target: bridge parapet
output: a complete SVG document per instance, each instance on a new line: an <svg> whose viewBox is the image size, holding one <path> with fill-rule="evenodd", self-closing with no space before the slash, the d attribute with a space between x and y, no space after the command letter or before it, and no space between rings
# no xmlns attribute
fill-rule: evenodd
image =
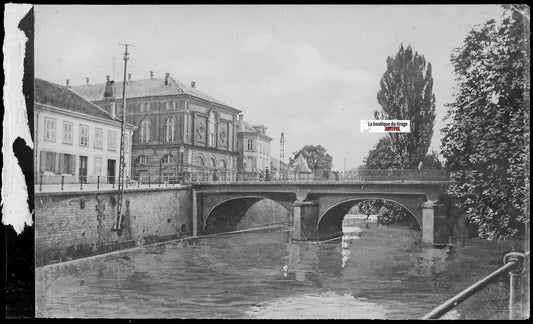
<svg viewBox="0 0 533 324"><path fill-rule="evenodd" d="M219 171L211 170L204 171L201 176L190 176L186 182L210 182L214 181L233 182L297 182L339 182L374 181L449 181L450 175L446 170L438 169L359 169L355 171L343 172L324 170L311 173L301 173L285 170L281 172L276 171L267 173L263 171L251 172L239 172L230 176L218 176Z"/></svg>

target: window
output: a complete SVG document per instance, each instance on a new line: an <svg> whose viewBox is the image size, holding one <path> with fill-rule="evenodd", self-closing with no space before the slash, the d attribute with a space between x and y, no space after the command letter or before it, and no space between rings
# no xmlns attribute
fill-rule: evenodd
<svg viewBox="0 0 533 324"><path fill-rule="evenodd" d="M175 163L175 160L173 156L169 154L167 154L163 156L161 162L164 163Z"/></svg>
<svg viewBox="0 0 533 324"><path fill-rule="evenodd" d="M198 159L198 163L200 166L204 166L204 160L203 158L199 156Z"/></svg>
<svg viewBox="0 0 533 324"><path fill-rule="evenodd" d="M89 136L89 127L85 125L80 125L80 146L88 146Z"/></svg>
<svg viewBox="0 0 533 324"><path fill-rule="evenodd" d="M44 170L46 171L55 172L55 153L53 152L46 152L45 155L45 166Z"/></svg>
<svg viewBox="0 0 533 324"><path fill-rule="evenodd" d="M210 158L210 166L212 167L216 167L216 162L214 158L212 158L214 157Z"/></svg>
<svg viewBox="0 0 533 324"><path fill-rule="evenodd" d="M169 102L165 102L165 109L167 112L170 108L170 104L172 103Z"/></svg>
<svg viewBox="0 0 533 324"><path fill-rule="evenodd" d="M98 175L102 175L102 158L100 157L95 157L95 174Z"/></svg>
<svg viewBox="0 0 533 324"><path fill-rule="evenodd" d="M252 139L248 139L247 142L247 150L249 151L253 151L253 141Z"/></svg>
<svg viewBox="0 0 533 324"><path fill-rule="evenodd" d="M208 128L209 137L208 139L209 141L208 145L213 146L215 146L216 145L215 140L215 126L216 122L215 118L215 114L213 110L212 109L209 113L208 122Z"/></svg>
<svg viewBox="0 0 533 324"><path fill-rule="evenodd" d="M144 119L141 123L140 125L139 136L139 142L141 143L145 143L149 142L150 125L150 121L148 119Z"/></svg>
<svg viewBox="0 0 533 324"><path fill-rule="evenodd" d="M99 128L96 128L94 129L95 133L94 147L97 148L103 148L103 129Z"/></svg>
<svg viewBox="0 0 533 324"><path fill-rule="evenodd" d="M174 126L174 118L170 117L165 120L164 131L164 137L166 142L170 142L174 141L174 133L175 135Z"/></svg>
<svg viewBox="0 0 533 324"><path fill-rule="evenodd" d="M247 166L248 164L248 170L251 171L255 170L255 168L253 164L253 159L252 157L248 157L248 161Z"/></svg>
<svg viewBox="0 0 533 324"><path fill-rule="evenodd" d="M60 166L60 173L65 174L75 174L75 155L67 154L62 154L62 160Z"/></svg>
<svg viewBox="0 0 533 324"><path fill-rule="evenodd" d="M109 130L108 133L108 150L112 151L116 151L117 138L116 133L115 131Z"/></svg>
<svg viewBox="0 0 533 324"><path fill-rule="evenodd" d="M135 161L136 164L148 164L149 162L148 157L144 155L142 155L138 157L137 158Z"/></svg>
<svg viewBox="0 0 533 324"><path fill-rule="evenodd" d="M219 167L223 169L225 169L227 165L225 160L221 159L220 162Z"/></svg>
<svg viewBox="0 0 533 324"><path fill-rule="evenodd" d="M45 118L45 140L50 141L54 141L55 143L56 137L55 135L56 131L56 120L51 118Z"/></svg>
<svg viewBox="0 0 533 324"><path fill-rule="evenodd" d="M140 112L144 112L144 103L140 103L139 106L139 110Z"/></svg>
<svg viewBox="0 0 533 324"><path fill-rule="evenodd" d="M185 114L185 139L188 143L189 139L189 114Z"/></svg>
<svg viewBox="0 0 533 324"><path fill-rule="evenodd" d="M70 144L72 144L73 138L73 124L70 122L63 121L63 143Z"/></svg>
<svg viewBox="0 0 533 324"><path fill-rule="evenodd" d="M40 171L43 172L48 171L57 174L75 174L75 170L76 156L71 154L67 154L59 153L48 151L40 151Z"/></svg>

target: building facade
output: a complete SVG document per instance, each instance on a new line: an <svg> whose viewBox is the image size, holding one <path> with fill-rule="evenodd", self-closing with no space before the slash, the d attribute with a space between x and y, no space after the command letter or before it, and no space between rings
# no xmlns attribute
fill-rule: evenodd
<svg viewBox="0 0 533 324"><path fill-rule="evenodd" d="M239 117L237 127L237 145L239 154L238 161L238 170L244 172L259 172L264 171L271 166L270 146L272 139L266 133L267 128L263 125L252 125L244 121L242 113Z"/></svg>
<svg viewBox="0 0 533 324"><path fill-rule="evenodd" d="M188 86L175 80L166 73L164 78L155 78L151 72L149 79L133 80L129 77L126 83L126 120L137 127L133 133L131 174L133 178L143 182L150 181L181 179L181 176L197 179L212 180L224 180L235 176L237 169L237 156L236 129L237 115L241 111L225 104L197 90L194 81ZM121 116L123 101L123 82L112 82L108 77L106 83L75 86L72 89L113 115Z"/></svg>
<svg viewBox="0 0 533 324"><path fill-rule="evenodd" d="M37 182L48 183L60 183L63 179L64 183L95 183L99 181L103 183L117 183L119 170L121 121L96 105L86 100L66 87L47 81L35 78L34 99L35 178ZM131 139L133 131L133 125L125 124L125 176L129 176L130 165Z"/></svg>

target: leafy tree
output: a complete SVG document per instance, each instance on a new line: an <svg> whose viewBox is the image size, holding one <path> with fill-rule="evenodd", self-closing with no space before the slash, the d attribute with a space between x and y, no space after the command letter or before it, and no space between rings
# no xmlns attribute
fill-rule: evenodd
<svg viewBox="0 0 533 324"><path fill-rule="evenodd" d="M327 171L331 170L332 164L332 157L328 154L326 149L320 145L316 146L312 145L306 145L298 151L293 153L293 157L289 157L289 165L293 166L297 159L300 154L302 154L306 161L309 167L312 171L327 170Z"/></svg>
<svg viewBox="0 0 533 324"><path fill-rule="evenodd" d="M442 163L439 159L438 154L439 153L434 150L433 149L431 153L425 155L421 162L421 169L440 169L444 168Z"/></svg>
<svg viewBox="0 0 533 324"><path fill-rule="evenodd" d="M380 139L373 149L369 152L368 156L362 161L365 163L366 168L374 169L400 168L400 163L398 160L397 155L393 152L392 145L390 138L388 136Z"/></svg>
<svg viewBox="0 0 533 324"><path fill-rule="evenodd" d="M446 166L452 173L449 192L466 211L469 221L477 225L480 237L490 238L507 238L515 236L522 230L525 219L524 208L526 201L525 166L527 159L529 140L529 127L527 121L529 117L529 7L524 6L506 6L500 23L492 20L471 30L460 47L454 50L451 59L456 77L457 86L453 104L449 104L446 118L447 124L443 129L442 152L446 160ZM526 18L519 10L527 12Z"/></svg>
<svg viewBox="0 0 533 324"><path fill-rule="evenodd" d="M399 162L399 167L404 169L417 168L419 164L428 151L433 133L435 114L435 97L433 93L433 87L432 68L430 63L426 63L425 57L413 51L409 45L405 50L402 44L396 56L387 58L387 69L381 80L377 98L382 110L374 113L376 119L389 119L410 120L411 133L388 133L392 151L398 158L394 159Z"/></svg>
<svg viewBox="0 0 533 324"><path fill-rule="evenodd" d="M367 199L355 205L358 212L363 214L367 216L366 219L367 219L373 214L377 214L380 210L382 207L384 203L384 201L380 199Z"/></svg>

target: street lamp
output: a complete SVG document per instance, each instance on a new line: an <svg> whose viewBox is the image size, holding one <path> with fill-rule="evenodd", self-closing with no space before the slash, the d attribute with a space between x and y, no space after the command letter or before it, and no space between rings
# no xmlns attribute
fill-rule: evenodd
<svg viewBox="0 0 533 324"><path fill-rule="evenodd" d="M181 174L180 183L183 184L183 164L185 148L183 144L181 144L179 148L179 152L181 156L181 160L180 173Z"/></svg>

